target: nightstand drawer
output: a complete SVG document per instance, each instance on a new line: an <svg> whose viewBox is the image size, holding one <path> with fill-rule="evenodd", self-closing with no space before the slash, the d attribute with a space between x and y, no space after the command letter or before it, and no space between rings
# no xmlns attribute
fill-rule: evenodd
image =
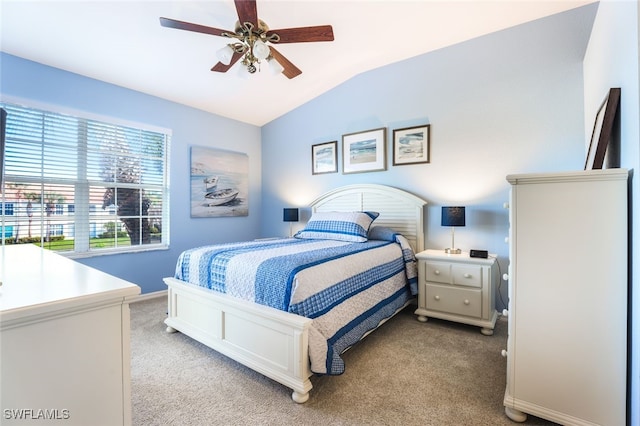
<svg viewBox="0 0 640 426"><path fill-rule="evenodd" d="M481 290L456 288L455 287L427 284L426 287L426 309L431 310L438 311L478 318L482 316L481 295Z"/></svg>
<svg viewBox="0 0 640 426"><path fill-rule="evenodd" d="M457 285L468 286L482 288L482 267L477 265L453 265L452 267L453 283Z"/></svg>
<svg viewBox="0 0 640 426"><path fill-rule="evenodd" d="M442 262L426 262L425 265L426 272L425 276L427 281L433 282L437 282L450 284L452 282L451 277L451 264Z"/></svg>

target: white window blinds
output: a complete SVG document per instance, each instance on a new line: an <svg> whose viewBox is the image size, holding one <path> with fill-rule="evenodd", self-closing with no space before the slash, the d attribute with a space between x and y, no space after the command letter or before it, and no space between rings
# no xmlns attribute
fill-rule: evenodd
<svg viewBox="0 0 640 426"><path fill-rule="evenodd" d="M5 177L2 195L2 244L34 243L53 250L80 253L135 250L168 245L168 201L167 166L169 135L165 133L104 122L9 104L0 104L7 112L5 156Z"/></svg>

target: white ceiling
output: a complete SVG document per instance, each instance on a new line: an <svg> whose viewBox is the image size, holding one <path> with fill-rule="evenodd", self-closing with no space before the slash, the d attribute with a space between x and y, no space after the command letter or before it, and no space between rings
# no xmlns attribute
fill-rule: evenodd
<svg viewBox="0 0 640 426"><path fill-rule="evenodd" d="M7 53L248 123L261 126L362 72L526 22L587 4L594 0L505 0L435 1L356 0L348 1L326 0L257 0L258 16L272 29L329 24L333 26L335 41L278 45L278 50L304 72L291 81L282 75L273 75L264 66L261 73L240 76L238 63L225 74L209 71L217 61L215 52L229 41L225 38L162 27L159 23L160 16L233 31L237 17L233 0L182 1L132 0L0 0L0 49Z"/></svg>

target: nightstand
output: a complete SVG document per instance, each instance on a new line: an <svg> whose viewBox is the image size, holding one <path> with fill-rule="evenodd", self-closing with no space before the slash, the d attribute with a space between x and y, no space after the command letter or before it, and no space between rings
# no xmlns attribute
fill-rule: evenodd
<svg viewBox="0 0 640 426"><path fill-rule="evenodd" d="M489 255L488 259L470 257L466 251L460 254L448 254L441 250L426 250L417 254L418 264L418 307L415 312L419 321L426 322L428 317L443 319L482 327L481 332L485 335L492 335L498 314L495 308L495 288L498 278L495 255Z"/></svg>

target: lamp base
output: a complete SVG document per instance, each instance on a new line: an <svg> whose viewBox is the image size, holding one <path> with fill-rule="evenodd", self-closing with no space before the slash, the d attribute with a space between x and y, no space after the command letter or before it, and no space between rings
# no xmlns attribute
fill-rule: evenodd
<svg viewBox="0 0 640 426"><path fill-rule="evenodd" d="M445 253L452 254L461 254L461 249L453 248L446 248L445 251Z"/></svg>

